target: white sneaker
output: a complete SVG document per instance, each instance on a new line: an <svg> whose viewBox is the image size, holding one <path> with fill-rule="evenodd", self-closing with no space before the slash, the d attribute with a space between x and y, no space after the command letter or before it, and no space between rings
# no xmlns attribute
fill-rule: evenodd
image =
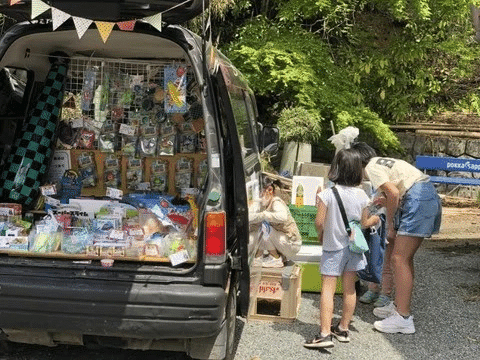
<svg viewBox="0 0 480 360"><path fill-rule="evenodd" d="M276 258L270 254L265 258L264 259L262 263L262 266L266 268L280 268L284 266L283 260L281 256L280 256L277 258Z"/></svg>
<svg viewBox="0 0 480 360"><path fill-rule="evenodd" d="M390 316L395 312L396 312L396 307L393 301L389 301L391 302L387 305L382 307L377 307L373 309L373 314L377 317L384 319L389 317Z"/></svg>
<svg viewBox="0 0 480 360"><path fill-rule="evenodd" d="M374 328L379 331L385 333L394 333L411 334L415 333L415 329L413 320L413 316L411 315L406 319L402 316L396 311L394 309L394 313L386 319L374 322Z"/></svg>

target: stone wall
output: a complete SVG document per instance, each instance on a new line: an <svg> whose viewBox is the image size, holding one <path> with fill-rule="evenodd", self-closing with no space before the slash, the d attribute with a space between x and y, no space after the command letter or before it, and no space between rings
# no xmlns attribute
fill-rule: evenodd
<svg viewBox="0 0 480 360"><path fill-rule="evenodd" d="M480 159L480 139L476 139L452 137L433 137L421 135L417 135L412 132L398 132L397 135L405 151L405 154L396 155L413 164L414 164L416 155L425 155L444 156L475 159ZM467 198L479 198L480 187L474 186L440 185L437 185L438 193ZM453 172L438 171L430 174L432 175L480 178L480 173Z"/></svg>

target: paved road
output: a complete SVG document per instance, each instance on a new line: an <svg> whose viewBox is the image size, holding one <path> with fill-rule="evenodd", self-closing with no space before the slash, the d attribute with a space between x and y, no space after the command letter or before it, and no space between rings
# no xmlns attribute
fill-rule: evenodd
<svg viewBox="0 0 480 360"><path fill-rule="evenodd" d="M336 360L362 360L381 359L396 360L451 359L474 360L480 359L480 242L465 246L465 241L461 241L459 246L431 249L426 242L415 258L416 268L416 289L413 301L413 307L417 333L413 335L387 335L374 331L372 325L374 318L371 305L358 304L352 325L351 342L347 344L336 343L334 348L327 350L309 350L302 347L303 342L318 331L319 303L319 294L303 293L298 319L293 324L281 324L259 321L247 321L239 318L237 322L238 334L236 355L235 360L249 360L256 356L263 360L287 360L332 359L332 354ZM168 353L98 349L94 350L81 347L70 347L64 346L53 349L42 347L19 345L13 345L9 355L0 355L0 360L151 360L179 360L188 358L182 355ZM339 316L340 299L337 295L335 314Z"/></svg>

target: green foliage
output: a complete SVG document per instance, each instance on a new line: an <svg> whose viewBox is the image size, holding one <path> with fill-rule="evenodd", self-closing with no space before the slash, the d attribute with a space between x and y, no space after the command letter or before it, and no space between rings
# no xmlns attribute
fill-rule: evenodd
<svg viewBox="0 0 480 360"><path fill-rule="evenodd" d="M302 107L297 107L293 108L286 108L282 110L277 124L280 131L280 140L287 142L295 142L314 143L319 140L322 131L321 126L321 120L319 117L318 113L312 110L310 111Z"/></svg>

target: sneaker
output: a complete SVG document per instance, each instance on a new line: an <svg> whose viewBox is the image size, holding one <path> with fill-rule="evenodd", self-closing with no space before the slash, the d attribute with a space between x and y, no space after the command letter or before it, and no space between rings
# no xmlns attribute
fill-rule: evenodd
<svg viewBox="0 0 480 360"><path fill-rule="evenodd" d="M261 267L263 264L263 257L255 257L253 262L253 266L256 267Z"/></svg>
<svg viewBox="0 0 480 360"><path fill-rule="evenodd" d="M263 259L262 266L266 268L280 268L284 266L283 260L281 256L277 258L276 258L270 254L265 258Z"/></svg>
<svg viewBox="0 0 480 360"><path fill-rule="evenodd" d="M413 320L413 316L411 315L406 319L402 316L395 310L393 314L386 319L374 322L374 328L379 331L385 333L394 333L411 334L415 333L415 329Z"/></svg>
<svg viewBox="0 0 480 360"><path fill-rule="evenodd" d="M374 307L383 307L389 304L392 300L388 295L379 294L378 298L374 303Z"/></svg>
<svg viewBox="0 0 480 360"><path fill-rule="evenodd" d="M309 348L330 348L334 346L334 344L332 340L332 334L322 337L320 333L319 335L314 336L316 337L311 340L307 341L304 343L304 347Z"/></svg>
<svg viewBox="0 0 480 360"><path fill-rule="evenodd" d="M377 317L384 319L389 317L390 316L396 311L396 307L393 301L389 301L391 302L387 305L382 307L377 307L373 309L373 314Z"/></svg>
<svg viewBox="0 0 480 360"><path fill-rule="evenodd" d="M379 296L379 294L370 290L367 290L359 299L359 301L366 304L369 304L376 301Z"/></svg>
<svg viewBox="0 0 480 360"><path fill-rule="evenodd" d="M349 333L349 331L347 330L340 330L339 328L339 324L338 324L334 327L333 325L331 328L331 332L333 336L335 336L336 339L341 342L350 342Z"/></svg>

